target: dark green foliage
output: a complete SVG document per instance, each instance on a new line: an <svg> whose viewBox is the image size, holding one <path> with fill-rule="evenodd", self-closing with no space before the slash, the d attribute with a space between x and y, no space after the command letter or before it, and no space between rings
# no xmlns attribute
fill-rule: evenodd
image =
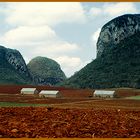
<svg viewBox="0 0 140 140"><path fill-rule="evenodd" d="M15 70L13 66L9 64L5 58L5 54L7 50L8 49L2 46L0 46L0 83L1 85L8 84L21 84L19 85L24 84L31 84L32 82L30 78L23 76L25 75L20 74Z"/></svg>
<svg viewBox="0 0 140 140"><path fill-rule="evenodd" d="M107 47L102 56L97 58L74 75L63 83L66 86L76 87L85 88L110 88L129 87L139 87L140 85L140 33L136 33L136 34L122 41L117 45L114 47Z"/></svg>
<svg viewBox="0 0 140 140"><path fill-rule="evenodd" d="M0 84L30 84L32 83L29 78L23 76L16 71L13 67L13 66L10 65L6 60L2 59L0 59Z"/></svg>

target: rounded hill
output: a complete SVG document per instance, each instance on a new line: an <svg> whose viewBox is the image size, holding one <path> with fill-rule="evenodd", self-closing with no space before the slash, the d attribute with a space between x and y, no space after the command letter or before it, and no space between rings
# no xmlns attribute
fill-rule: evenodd
<svg viewBox="0 0 140 140"><path fill-rule="evenodd" d="M46 57L43 57L40 56L33 58L28 64L27 66L30 72L37 84L50 85L54 85L66 79L66 77L64 73L61 69L60 65L55 61Z"/></svg>

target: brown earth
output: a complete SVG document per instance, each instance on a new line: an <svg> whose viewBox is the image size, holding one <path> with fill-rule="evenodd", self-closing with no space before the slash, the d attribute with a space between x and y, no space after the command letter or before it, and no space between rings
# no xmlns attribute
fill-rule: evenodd
<svg viewBox="0 0 140 140"><path fill-rule="evenodd" d="M63 98L65 99L61 98L40 98L39 96L29 95L12 94L11 94L0 94L0 102L9 102L24 103L29 103L44 104L56 104L69 103L83 101L93 100L88 98L83 99L85 98Z"/></svg>
<svg viewBox="0 0 140 140"><path fill-rule="evenodd" d="M64 137L71 138L77 137L78 138L90 138L94 137L96 138L101 137L99 138L104 138L111 137L109 138L120 137L122 138L127 137L135 137L140 138L140 111L136 111L112 109L102 109L98 110L94 109L60 109L56 108L36 107L22 107L12 108L0 108L0 136L3 137L15 138L28 137L32 138L37 137L49 137L54 138L52 137L60 138Z"/></svg>
<svg viewBox="0 0 140 140"><path fill-rule="evenodd" d="M118 137L129 137L140 138L140 101L136 100L116 99L96 100L90 97L89 90L86 90L86 94L82 90L69 89L59 88L60 91L66 91L62 93L64 93L67 98L59 98L55 99L51 98L43 99L45 98L39 98L38 96L28 95L23 96L19 94L20 90L23 86L0 86L0 102L13 102L32 103L49 104L49 107L0 107L0 137L12 138L31 137L31 138L38 137L53 137L60 138L64 137L71 138L77 137L78 138L82 137L83 138L102 138L111 137L109 138ZM125 97L127 93L132 96L140 93L139 91L124 89L120 89L118 93L121 97ZM45 86L39 86L40 90L43 89L49 89ZM74 98L76 91L79 95ZM78 97L83 92L82 97ZM73 94L73 96L70 95Z"/></svg>
<svg viewBox="0 0 140 140"><path fill-rule="evenodd" d="M124 97L135 96L140 95L140 89L126 88L119 88L121 89L117 88L119 89L113 89L115 90L118 97Z"/></svg>
<svg viewBox="0 0 140 140"><path fill-rule="evenodd" d="M138 100L120 99L102 99L84 98L40 98L39 96L29 95L25 95L23 96L19 94L0 94L0 102L9 102L24 103L41 104L46 104L53 107L66 108L89 108L100 109L104 109L108 108L111 109L111 108L115 109L119 109L136 110L140 110L140 101Z"/></svg>
<svg viewBox="0 0 140 140"><path fill-rule="evenodd" d="M112 99L108 100L95 100L79 101L70 103L56 104L50 104L52 107L67 108L88 109L94 109L98 110L105 109L116 109L127 110L131 110L140 111L140 101L138 100L133 100L117 99Z"/></svg>
<svg viewBox="0 0 140 140"><path fill-rule="evenodd" d="M61 92L62 96L68 97L72 98L76 96L77 97L87 97L92 96L92 95L95 90L87 89L75 89L62 87L58 87L44 86L40 86L24 85L0 85L0 93L13 94L19 94L22 88L35 88L40 92L42 90L59 90ZM106 89L109 90L115 90L118 97L126 97L131 96L140 95L140 89L124 88L120 88L116 89Z"/></svg>
<svg viewBox="0 0 140 140"><path fill-rule="evenodd" d="M10 99L10 96L15 95L13 94L19 95L22 88L36 88L38 91L39 92L42 90L58 90L59 92L59 96L62 98L85 98L83 99L88 98L89 100L89 97L93 96L94 90L90 89L75 89L69 88L59 87L43 86L33 86L29 85L19 86L7 85L9 86L4 85L2 86L1 84L0 89L0 95L5 94L9 95L9 97Z"/></svg>
<svg viewBox="0 0 140 140"><path fill-rule="evenodd" d="M69 90L69 88L59 87L45 86L40 86L26 85L0 85L0 93L15 94L19 94L22 88L35 88L40 92L42 90L61 90L59 91L64 90Z"/></svg>

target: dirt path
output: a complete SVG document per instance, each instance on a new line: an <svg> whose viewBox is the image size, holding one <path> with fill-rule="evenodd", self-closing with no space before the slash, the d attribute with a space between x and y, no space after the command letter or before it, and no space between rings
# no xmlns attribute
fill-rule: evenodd
<svg viewBox="0 0 140 140"><path fill-rule="evenodd" d="M69 103L57 104L52 104L50 105L54 107L65 108L85 108L90 109L88 108L93 109L91 108L98 109L123 109L132 110L136 110L140 111L140 101L134 100L126 100L120 99L122 100L95 100L81 101Z"/></svg>

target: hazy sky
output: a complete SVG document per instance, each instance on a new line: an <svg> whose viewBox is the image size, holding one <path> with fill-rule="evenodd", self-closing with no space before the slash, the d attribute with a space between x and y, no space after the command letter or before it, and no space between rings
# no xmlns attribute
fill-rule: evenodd
<svg viewBox="0 0 140 140"><path fill-rule="evenodd" d="M16 3L1 2L0 5L0 45L2 45L9 48L13 48L19 50L27 63L33 58L37 56L44 56L53 59L59 63L62 69L68 77L72 75L92 60L96 58L96 44L99 33L101 28L105 23L114 18L123 14L132 14L140 12L140 2L135 3L131 2L99 2L50 2L14 2Z"/></svg>

